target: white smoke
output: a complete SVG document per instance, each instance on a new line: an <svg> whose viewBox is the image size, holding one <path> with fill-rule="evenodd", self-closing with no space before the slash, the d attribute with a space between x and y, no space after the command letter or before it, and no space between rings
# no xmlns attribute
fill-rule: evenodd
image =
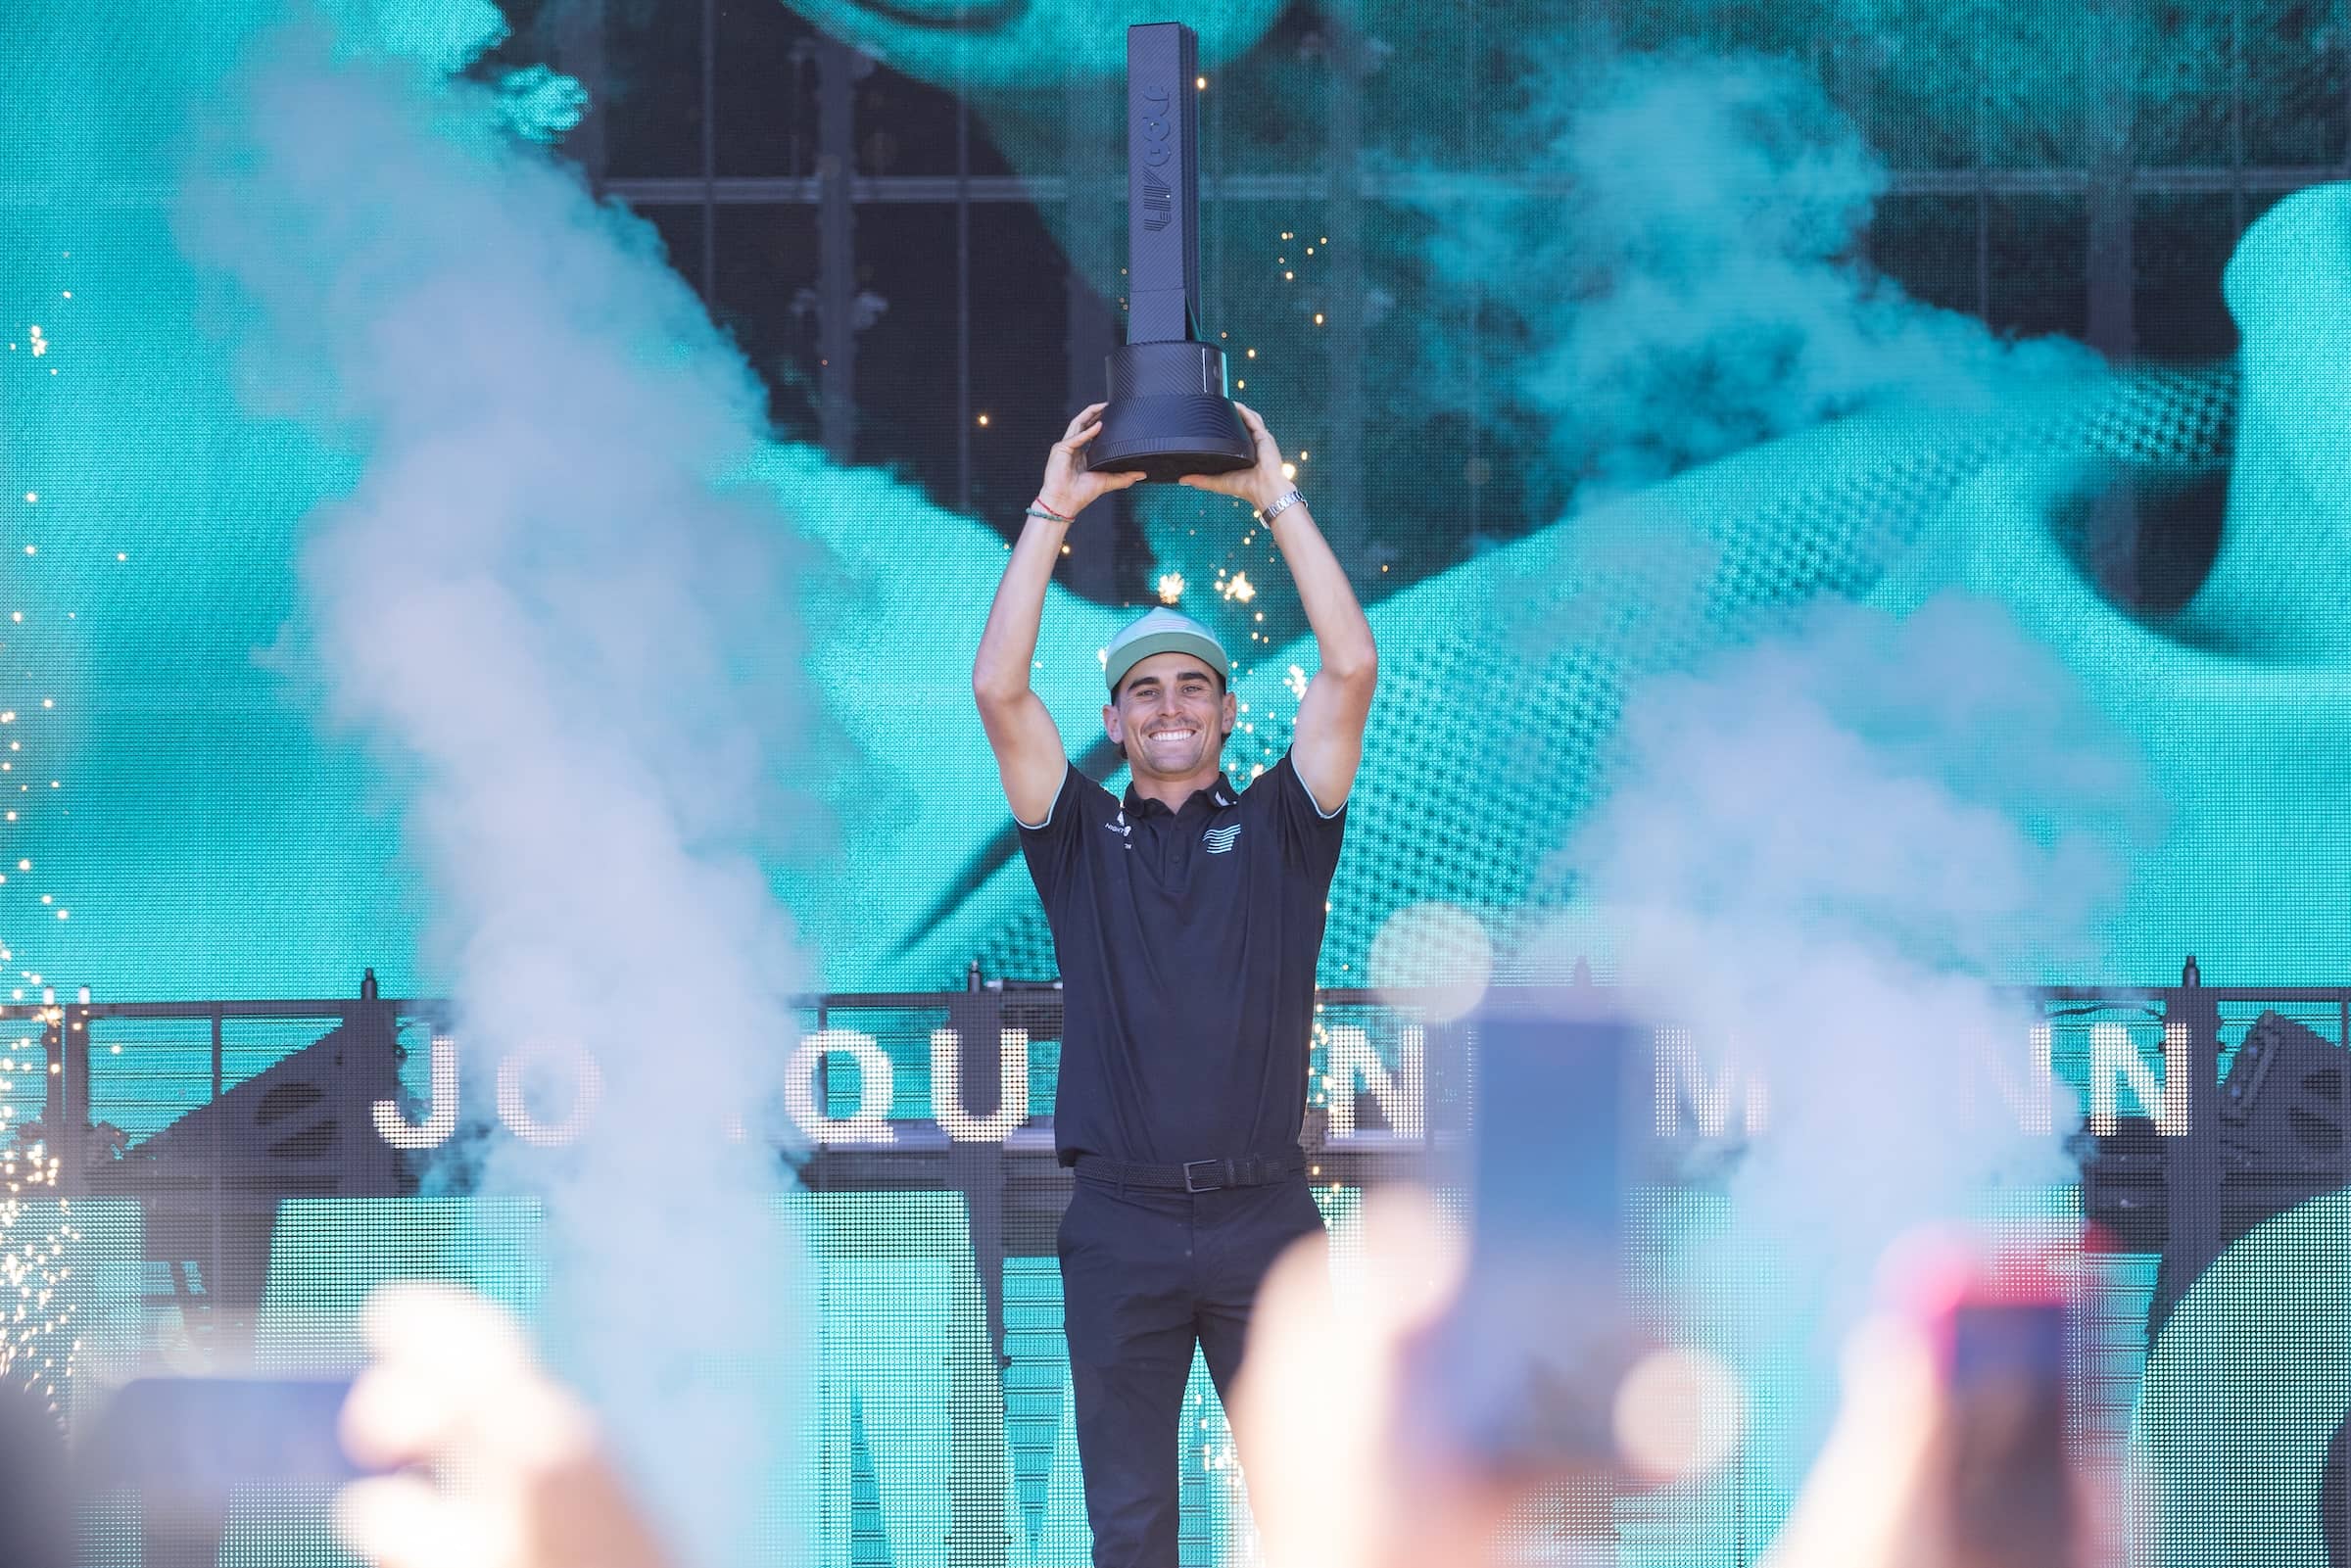
<svg viewBox="0 0 2351 1568"><path fill-rule="evenodd" d="M2083 973L2122 888L2128 853L2155 821L2135 749L2089 708L2066 670L1991 602L1944 596L1898 620L1851 605L1821 608L1795 632L1633 689L1624 725L1621 772L1568 852L1584 892L1619 931L1622 974L1656 989L1672 1022L1691 1029L1709 1073L1727 1057L1765 1092L1763 1120L1730 1177L1717 1279L1743 1282L1720 1301L1721 1329L1793 1405L1776 1437L1802 1448L1841 1337L1870 1302L1877 1263L1889 1241L1914 1227L2036 1212L2044 1193L2074 1178L2062 1142L2080 1123L2070 1090L2036 1083L2031 1034L2041 1014L2007 983Z"/></svg>
<svg viewBox="0 0 2351 1568"><path fill-rule="evenodd" d="M253 400L345 443L357 458L349 493L311 517L302 559L306 623L337 712L418 782L406 820L430 891L436 962L454 982L467 1063L556 1061L519 1079L541 1121L562 1120L583 1051L601 1072L589 1129L563 1149L496 1145L480 1185L541 1200L550 1271L542 1325L554 1360L584 1385L697 1561L739 1561L798 1402L777 1385L779 1349L798 1342L788 1310L793 1253L778 1224L769 1088L796 1025L785 1002L804 968L750 850L792 807L780 784L807 711L791 677L794 553L771 505L728 489L765 431L757 384L638 221L591 200L574 173L500 126L512 104L438 70L336 54L325 37L296 31L265 46L190 176L180 224L189 254L232 284Z"/></svg>
<svg viewBox="0 0 2351 1568"><path fill-rule="evenodd" d="M1911 404L1983 415L2028 378L2083 375L2096 361L2067 339L2006 343L1972 317L1919 301L1864 261L1866 233L1892 178L1883 161L1806 69L1785 59L1677 48L1659 54L1540 55L1495 140L1514 154L1501 188L1445 180L1430 205L1429 264L1448 295L1476 299L1489 320L1476 355L1441 350L1431 360L1503 383L1503 416L1524 421L1569 486L1593 500L1848 413ZM1473 380L1453 392L1475 408Z"/></svg>
<svg viewBox="0 0 2351 1568"><path fill-rule="evenodd" d="M1538 61L1498 144L1524 152L1502 185L1433 200L1432 270L1480 302L1487 395L1556 470L1538 492L1573 495L1576 547L1613 570L1536 634L1570 649L1605 638L1633 671L1686 663L1698 648L1758 637L1684 674L1633 679L1598 804L1577 826L1559 870L1574 898L1537 967L1604 941L1620 978L1654 987L1716 1085L1726 1050L1763 1092L1763 1126L1729 1179L1727 1231L1710 1258L1717 1331L1770 1386L1761 1444L1801 1453L1823 1409L1839 1339L1869 1301L1883 1248L1906 1229L2033 1206L2074 1175L2061 1145L2077 1113L2061 1102L2031 1131L2035 1013L2001 982L2085 975L2153 814L2133 745L2090 710L2065 667L1989 603L1936 599L1898 620L1837 600L1894 568L1904 542L1969 526L1938 489L1847 516L1811 494L1853 456L1834 439L1789 440L1856 414L1953 453L2039 398L2089 389L2104 372L2079 343L2004 341L1974 318L1923 303L1866 264L1866 236L1891 178L1883 160L1800 62L1678 48ZM1716 462L1646 504L1593 502ZM2020 465L2014 483L2045 486L2071 459L2046 451ZM1786 508L1764 506L1757 486L1786 490Z"/></svg>

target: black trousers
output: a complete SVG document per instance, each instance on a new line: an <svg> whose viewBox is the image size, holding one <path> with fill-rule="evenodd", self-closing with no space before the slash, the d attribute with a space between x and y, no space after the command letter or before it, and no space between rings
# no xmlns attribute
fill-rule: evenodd
<svg viewBox="0 0 2351 1568"><path fill-rule="evenodd" d="M1228 1399L1258 1288L1273 1260L1292 1241L1321 1228L1321 1219L1303 1176L1280 1183L1193 1194L1120 1187L1080 1179L1060 1226L1058 1246L1075 1399L1075 1420L1096 1568L1176 1568L1178 1560L1180 1405L1197 1343L1221 1396Z"/></svg>

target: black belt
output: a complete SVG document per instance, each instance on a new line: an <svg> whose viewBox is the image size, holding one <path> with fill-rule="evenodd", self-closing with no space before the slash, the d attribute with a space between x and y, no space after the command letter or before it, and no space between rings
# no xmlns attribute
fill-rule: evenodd
<svg viewBox="0 0 2351 1568"><path fill-rule="evenodd" d="M1075 1173L1089 1180L1128 1186L1197 1193L1223 1189L1271 1185L1304 1173L1306 1162L1302 1151L1283 1155L1196 1161L1176 1164L1149 1164L1121 1162L1084 1154L1075 1161Z"/></svg>

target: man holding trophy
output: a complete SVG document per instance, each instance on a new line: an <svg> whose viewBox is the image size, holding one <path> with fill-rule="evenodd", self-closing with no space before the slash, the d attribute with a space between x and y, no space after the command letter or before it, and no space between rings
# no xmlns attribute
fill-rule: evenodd
<svg viewBox="0 0 2351 1568"><path fill-rule="evenodd" d="M1198 326L1196 44L1188 27L1163 23L1128 29L1128 339L1109 356L1110 400L1081 409L1059 441L1001 581L975 659L975 694L1054 939L1064 991L1063 1050L1055 1109L1056 1154L1077 1179L1058 1236L1079 1444L1097 1568L1177 1568L1180 1406L1196 1346L1229 1397L1261 1279L1290 1243L1320 1228L1299 1142L1306 1109L1317 959L1376 674L1371 629L1260 416L1226 398L1224 356ZM1222 772L1222 749L1237 719L1228 657L1207 627L1169 608L1153 609L1120 632L1106 651L1103 725L1132 773L1123 800L1077 771L1031 679L1046 590L1074 519L1094 501L1149 478L1245 499L1288 562L1321 665L1302 696L1290 751L1242 790Z"/></svg>
<svg viewBox="0 0 2351 1568"><path fill-rule="evenodd" d="M1078 772L1030 678L1048 579L1075 515L1141 475L1085 471L1080 460L1101 430L1101 404L1081 410L1057 446L992 605L975 667L975 690L1026 856L1050 923L1064 985L1064 1043L1055 1113L1057 1156L1077 1176L1059 1242L1081 1466L1099 1568L1173 1568L1177 1559L1179 1419L1195 1344L1228 1397L1259 1281L1289 1243L1320 1227L1298 1140L1306 1111L1316 963L1376 674L1372 633L1338 561L1284 475L1278 447L1254 410L1239 408L1256 452L1248 469L1183 477L1182 484L1249 500L1292 570L1321 661L1301 701L1291 750L1243 790L1222 773L1221 750L1237 718L1226 655L1205 627L1169 609L1152 609L1122 632L1108 649L1103 726L1132 770L1123 800Z"/></svg>

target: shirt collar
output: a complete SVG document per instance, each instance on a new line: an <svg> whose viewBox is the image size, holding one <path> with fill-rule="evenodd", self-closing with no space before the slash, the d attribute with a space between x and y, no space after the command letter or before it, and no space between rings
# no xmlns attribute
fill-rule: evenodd
<svg viewBox="0 0 2351 1568"><path fill-rule="evenodd" d="M1237 804L1237 794L1226 776L1221 772L1212 785L1196 790L1187 799L1179 812L1170 813L1162 802L1140 795L1130 782L1126 791L1123 804L1127 812L1138 817L1159 814L1182 815L1190 812L1196 807L1211 811Z"/></svg>

